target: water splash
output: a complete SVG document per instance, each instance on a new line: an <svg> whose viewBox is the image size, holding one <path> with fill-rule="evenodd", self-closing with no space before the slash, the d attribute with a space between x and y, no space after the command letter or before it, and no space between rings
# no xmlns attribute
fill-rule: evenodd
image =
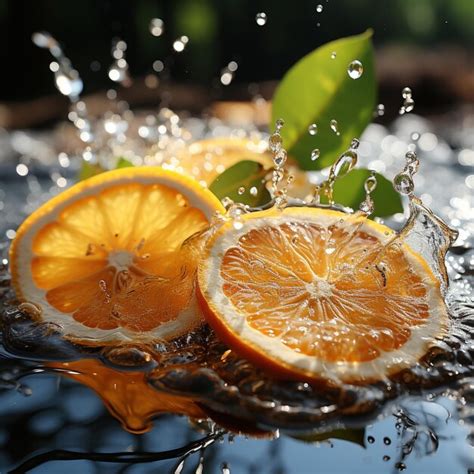
<svg viewBox="0 0 474 474"><path fill-rule="evenodd" d="M238 69L238 65L236 61L230 61L227 66L221 70L220 81L224 86L226 86L230 84L234 78L235 73Z"/></svg>
<svg viewBox="0 0 474 474"><path fill-rule="evenodd" d="M57 40L47 32L37 32L32 35L32 40L35 45L41 48L48 49L57 62L51 63L50 68L54 74L55 80L55 85L61 94L69 98L72 103L77 101L83 89L83 83L77 71L72 66L70 61L65 55Z"/></svg>
<svg viewBox="0 0 474 474"><path fill-rule="evenodd" d="M176 39L173 44L173 48L176 52L180 53L184 51L186 47L189 42L189 40L188 36L184 35Z"/></svg>
<svg viewBox="0 0 474 474"><path fill-rule="evenodd" d="M408 113L414 110L415 104L414 100L412 96L412 91L409 87L405 87L402 91L403 104L399 110L399 114L402 115L406 113Z"/></svg>
<svg viewBox="0 0 474 474"><path fill-rule="evenodd" d="M129 68L128 63L126 60L125 53L127 49L127 45L126 42L120 39L117 39L113 41L111 53L114 61L110 67L108 72L108 76L112 81L117 83L125 87L129 87L132 82L128 72Z"/></svg>
<svg viewBox="0 0 474 474"><path fill-rule="evenodd" d="M313 123L314 124L309 125L308 130L309 135L314 136L316 135L318 131L318 127L317 124Z"/></svg>
<svg viewBox="0 0 474 474"><path fill-rule="evenodd" d="M154 18L150 20L149 26L149 30L152 35L156 37L157 37L161 36L164 32L164 23L162 19L158 18Z"/></svg>
<svg viewBox="0 0 474 474"><path fill-rule="evenodd" d="M359 145L359 141L354 138L349 149L345 152L334 162L329 171L329 178L315 187L313 203L316 204L320 204L323 197L327 200L330 206L334 206L335 203L333 193L334 195L334 186L338 178L341 178L346 175L356 166L358 158L357 151L356 151Z"/></svg>
<svg viewBox="0 0 474 474"><path fill-rule="evenodd" d="M472 338L473 309L455 299L450 302L452 328L445 340L437 342L426 358L393 380L366 387L343 386L323 394L307 384L275 381L229 351L208 329L203 328L181 340L166 344L156 343L151 348L135 347L120 349L95 350L70 344L62 339L61 328L53 325L38 325L33 313L26 306L15 307L13 293L7 294L12 303L6 303L2 319L4 343L10 354L31 359L56 361L87 358L96 359L130 380L129 372L120 372L132 368L142 374L158 393L197 401L211 413L213 409L243 417L247 422L258 420L264 426L273 428L278 426L310 429L322 422L337 425L343 418L350 419L353 414L372 413L384 403L402 393L415 392L421 387L435 387L472 373L472 351L468 343ZM406 169L395 178L395 188L410 198L410 218L399 236L416 249L422 240L426 242L420 252L435 267L447 286L444 256L455 235L442 221L429 211L415 195L413 177L419 165L416 155L407 156ZM275 133L270 136L269 145L274 155L274 166L272 184L277 206L287 205L287 192L282 188L287 158L280 133L284 122L278 121ZM345 175L356 165L358 141L353 141L349 150L339 158L330 170L330 178L321 186L330 203L336 204L332 197L332 188L336 179ZM173 130L178 135L176 116L169 110L150 126L148 133ZM375 188L374 176L369 176L365 183L365 197L360 207L361 213L369 215L373 205L371 194ZM227 207L237 226L242 225L239 216L249 210L237 203L227 203ZM47 35L35 39L57 53L58 45ZM118 117L113 117L104 127L105 131L113 136L118 128ZM79 114L76 118L78 130L84 130ZM77 371L68 370L66 376L77 376ZM463 393L467 398L470 392L466 389ZM84 369L84 375L92 373Z"/></svg>
<svg viewBox="0 0 474 474"><path fill-rule="evenodd" d="M266 25L267 21L267 17L266 13L262 12L258 13L257 12L255 19L258 26L262 26Z"/></svg>
<svg viewBox="0 0 474 474"><path fill-rule="evenodd" d="M338 123L337 120L333 119L330 122L330 127L333 132L337 135L339 136L340 134L338 127Z"/></svg>

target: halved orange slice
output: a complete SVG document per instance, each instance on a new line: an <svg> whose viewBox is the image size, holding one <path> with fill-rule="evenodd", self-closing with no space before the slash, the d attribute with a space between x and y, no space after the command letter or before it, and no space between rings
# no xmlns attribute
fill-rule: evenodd
<svg viewBox="0 0 474 474"><path fill-rule="evenodd" d="M28 217L20 227L10 249L12 279L19 301L32 303L40 309L39 319L60 325L67 336L84 342L97 343L125 340L169 339L181 335L200 322L200 315L196 308L194 294L194 281L200 249L199 239L188 239L193 235L207 228L214 212L224 210L217 198L195 181L176 173L156 167L122 169L101 174L78 184L49 201Z"/></svg>
<svg viewBox="0 0 474 474"><path fill-rule="evenodd" d="M425 261L404 243L385 245L395 236L393 231L358 214L350 215L337 211L314 208L292 207L281 210L272 209L245 215L238 226L230 222L223 225L208 242L198 272L198 299L210 324L227 344L237 352L277 375L310 380L328 380L360 383L382 379L418 361L436 337L443 335L447 322L447 313L438 282Z"/></svg>

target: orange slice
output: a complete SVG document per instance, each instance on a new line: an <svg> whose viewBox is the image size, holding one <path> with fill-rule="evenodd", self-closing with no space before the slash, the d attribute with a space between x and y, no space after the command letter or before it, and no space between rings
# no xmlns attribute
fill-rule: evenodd
<svg viewBox="0 0 474 474"><path fill-rule="evenodd" d="M272 154L268 152L268 141L258 137L253 139L247 138L239 138L222 137L207 139L195 142L168 159L162 166L167 169L171 169L197 179L204 186L209 186L219 174L241 161L248 160L260 163L264 168L269 170L274 166ZM291 184L290 193L292 197L303 199L312 193L314 187L309 181L305 172L299 169L297 164L290 158L287 167L289 172L294 178Z"/></svg>
<svg viewBox="0 0 474 474"><path fill-rule="evenodd" d="M331 210L293 207L280 211L273 209L245 215L237 227L231 221L223 225L208 242L198 272L198 299L208 321L224 341L237 352L277 375L301 379L364 382L382 379L416 362L423 356L434 339L443 334L447 323L447 313L437 280L425 261L404 243L385 245L395 236L393 231L358 214L350 215Z"/></svg>
<svg viewBox="0 0 474 474"><path fill-rule="evenodd" d="M19 300L37 305L40 320L59 324L68 337L92 343L131 340L168 339L181 335L200 322L200 316L195 307L194 282L200 247L194 240L189 237L207 228L214 212L222 210L222 206L215 196L196 182L179 174L159 168L144 167L122 169L101 174L78 184L49 201L26 219L19 229L10 250L12 280Z"/></svg>
<svg viewBox="0 0 474 474"><path fill-rule="evenodd" d="M266 168L271 168L273 164L272 154L266 152L268 147L268 143L261 139L247 139L222 137L220 138L211 138L195 142L179 152L176 156L171 157L162 165L167 169L171 169L189 176L197 180L204 186L210 185L216 177L230 167L243 160L248 160L255 161L261 164Z"/></svg>

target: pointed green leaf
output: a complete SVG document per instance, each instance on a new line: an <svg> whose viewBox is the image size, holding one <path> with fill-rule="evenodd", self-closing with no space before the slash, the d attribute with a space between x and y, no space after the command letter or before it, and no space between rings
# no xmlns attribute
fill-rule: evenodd
<svg viewBox="0 0 474 474"><path fill-rule="evenodd" d="M374 70L373 50L371 41L372 31L368 30L363 34L341 39L325 44L301 59L286 74L279 85L273 98L272 123L281 117L285 122L282 132L284 144L291 156L295 158L303 169L320 169L330 165L348 148L352 138L359 137L372 118L376 99L376 84ZM363 75L358 79L351 79L347 72L349 64L357 59L363 64ZM319 148L322 156L316 161L311 161L311 150ZM318 125L318 132L314 137L308 133L308 127L314 123ZM330 123L333 119L337 120L340 136L330 129ZM330 57L335 52L335 58Z"/></svg>
<svg viewBox="0 0 474 474"><path fill-rule="evenodd" d="M268 191L265 186L265 177L268 172L261 164L254 161L244 160L230 167L218 176L212 183L209 188L220 200L228 196L234 201L249 205L253 207L261 205L270 201L270 196ZM257 192L254 196L250 193L252 188L256 188ZM238 191L242 186L245 190L243 194L239 194Z"/></svg>
<svg viewBox="0 0 474 474"><path fill-rule="evenodd" d="M334 187L334 201L357 210L360 204L365 199L364 183L371 172L367 169L358 168L353 170L345 176L337 180ZM400 195L395 191L391 182L387 178L376 172L377 186L375 190L371 195L374 202L374 212L372 216L386 217L403 211Z"/></svg>

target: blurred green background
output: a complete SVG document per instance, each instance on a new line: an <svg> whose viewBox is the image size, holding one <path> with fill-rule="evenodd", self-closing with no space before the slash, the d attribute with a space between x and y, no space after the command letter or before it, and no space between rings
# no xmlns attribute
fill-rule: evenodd
<svg viewBox="0 0 474 474"><path fill-rule="evenodd" d="M127 57L132 77L144 76L152 71L152 61L161 60L167 65L161 76L177 82L196 83L216 88L216 97L232 97L238 85L280 78L291 65L305 54L327 41L361 32L370 27L375 30L374 43L379 50L390 47L405 51L413 49L439 53L440 67L452 50L470 52L474 42L474 0L296 0L292 2L277 0L89 0L74 1L53 0L0 0L0 102L20 101L56 93L48 66L51 59L47 51L40 50L31 43L31 33L45 29L58 39L84 80L86 93L109 88L113 85L106 74L112 61L110 51L112 38L119 37L128 43ZM232 86L224 90L218 79L222 68L233 59L239 66ZM149 29L150 20L156 17L164 20L164 34L159 37L152 36ZM190 38L184 53L178 54L171 49L173 41L183 33ZM264 11L269 18L264 27L256 25L255 14ZM403 58L398 64L392 62L392 69L404 68ZM321 14L315 10L318 4L324 6Z"/></svg>

